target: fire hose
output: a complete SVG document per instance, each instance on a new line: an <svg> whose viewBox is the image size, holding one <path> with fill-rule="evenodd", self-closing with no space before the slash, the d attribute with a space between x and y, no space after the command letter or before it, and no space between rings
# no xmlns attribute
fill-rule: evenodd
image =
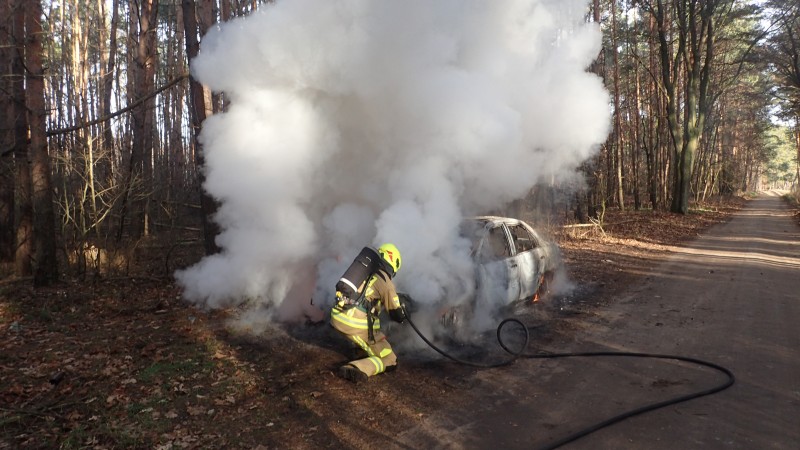
<svg viewBox="0 0 800 450"><path fill-rule="evenodd" d="M722 373L727 377L725 381L713 387L642 406L622 413L578 431L540 448L544 450L556 449L566 444L577 440L596 431L629 418L672 405L709 395L725 390L734 384L735 378L730 370L715 363L695 358L682 356L650 353L605 351L591 352L543 353L530 354L524 352L528 345L530 334L528 327L520 320L513 318L508 318L501 321L497 328L496 334L499 345L511 356L507 359L493 363L483 363L464 360L449 354L432 343L415 325L404 305L402 305L408 323L420 338L435 351L454 362L480 368L494 368L510 365L520 358L533 359L550 359L574 357L622 357L676 360L706 367ZM509 348L503 340L502 335L503 328L510 323L517 323L523 331L523 342L519 350L515 351Z"/></svg>

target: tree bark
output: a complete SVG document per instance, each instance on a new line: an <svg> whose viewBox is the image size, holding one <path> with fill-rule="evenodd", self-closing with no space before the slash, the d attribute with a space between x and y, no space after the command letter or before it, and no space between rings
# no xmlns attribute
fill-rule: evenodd
<svg viewBox="0 0 800 450"><path fill-rule="evenodd" d="M119 0L113 0L111 4L111 20L108 35L109 42L108 49L108 55L105 60L105 74L101 74L100 85L100 117L111 116L111 105L112 91L116 66L117 44L117 32L119 20ZM98 176L102 179L107 178L110 174L111 168L109 163L112 159L112 154L114 146L114 138L110 124L106 122L101 122L101 128L103 137L101 148L105 157L98 168ZM104 0L98 0L101 4L105 4Z"/></svg>
<svg viewBox="0 0 800 450"><path fill-rule="evenodd" d="M14 156L12 150L14 143L14 120L15 114L12 77L12 64L15 49L13 45L13 17L10 1L0 0L0 54L0 92L4 93L0 97L0 150L2 154L0 158L0 261L9 261L13 259L15 243L14 231L15 227L14 172Z"/></svg>
<svg viewBox="0 0 800 450"><path fill-rule="evenodd" d="M598 213L597 209L600 204L605 202L605 193L601 192L605 187L601 169L593 170L594 164L584 164L583 168L589 179L589 186L585 193L586 217L597 217ZM590 71L602 79L604 79L603 60L603 53L602 49L597 59L591 64ZM592 7L592 14L593 22L600 26L601 14L600 0L593 0ZM600 145L600 153L594 158L598 167L602 166L603 159L608 157L607 152L607 145ZM577 215L582 218L583 214L580 210ZM583 202L576 202L581 209ZM580 197L584 197L584 193L580 193Z"/></svg>
<svg viewBox="0 0 800 450"><path fill-rule="evenodd" d="M217 203L203 188L205 180L205 162L203 148L198 139L202 123L210 112L207 108L206 90L194 77L190 77L190 92L191 106L190 111L191 125L193 132L193 142L195 149L195 171L198 177L198 186L200 190L201 202L201 215L204 237L204 246L207 255L219 252L219 248L214 240L219 233L219 226L211 219L217 208ZM187 56L190 61L197 56L199 49L196 7L194 0L183 0L182 5L184 16L185 36Z"/></svg>
<svg viewBox="0 0 800 450"><path fill-rule="evenodd" d="M13 129L12 148L15 165L15 201L18 215L14 218L16 222L15 251L15 274L21 278L33 275L33 215L31 177L27 146L28 124L25 106L25 74L24 67L25 23L25 10L21 1L12 2L11 21L12 33L11 40L13 44L10 74L11 98L12 96L10 115L13 119Z"/></svg>
<svg viewBox="0 0 800 450"><path fill-rule="evenodd" d="M674 170L673 175L673 193L670 211L684 214L688 213L688 208L694 159L705 124L709 103L707 94L714 54L714 39L713 14L718 0L709 0L702 2L695 0L674 0L674 15L677 20L677 27L674 31L678 42L677 50L672 54L669 22L666 18L666 9L663 0L657 0L655 12L658 29L662 74L661 78L667 101L667 116L672 141ZM679 80L683 91L683 100L679 101Z"/></svg>
<svg viewBox="0 0 800 450"><path fill-rule="evenodd" d="M640 190L640 151L644 148L641 129L642 125L641 110L642 112L641 91L641 80L638 59L638 41L637 32L635 31L629 34L630 43L628 46L628 52L633 62L633 72L634 81L631 86L629 95L632 99L629 103L631 112L630 117L631 125L629 123L631 147L631 158L632 168L631 172L632 184L632 191L634 199L634 209L638 211L642 208ZM633 19L636 20L638 14L636 14Z"/></svg>
<svg viewBox="0 0 800 450"><path fill-rule="evenodd" d="M614 124L614 153L615 171L614 175L615 179L617 201L620 211L624 211L625 207L623 177L624 154L623 149L624 140L622 134L620 99L619 70L617 27L617 21L616 0L611 0L611 39L613 72ZM607 177L611 178L612 174L610 172Z"/></svg>
<svg viewBox="0 0 800 450"><path fill-rule="evenodd" d="M796 165L796 172L794 182L796 185L797 189L800 189L800 115L795 117L794 138L797 152Z"/></svg>
<svg viewBox="0 0 800 450"><path fill-rule="evenodd" d="M27 67L26 86L26 98L29 112L30 138L29 152L32 164L31 173L34 219L34 236L35 258L34 285L39 286L46 286L58 281L58 267L56 257L55 218L51 178L50 159L48 152L45 118L47 113L44 100L44 73L42 61L42 11L40 1L26 2L25 20L27 41L25 57Z"/></svg>
<svg viewBox="0 0 800 450"><path fill-rule="evenodd" d="M125 185L126 193L124 197L118 239L121 240L124 222L130 208L130 235L134 240L147 233L147 201L143 186L149 186L152 170L151 159L153 148L153 121L155 100L149 97L141 107L134 109L132 113L132 144ZM156 30L158 7L158 0L142 0L137 11L131 3L132 12L135 10L138 21L138 31L134 58L132 63L136 66L133 71L133 93L128 97L137 98L144 96L152 90L154 85L156 50Z"/></svg>

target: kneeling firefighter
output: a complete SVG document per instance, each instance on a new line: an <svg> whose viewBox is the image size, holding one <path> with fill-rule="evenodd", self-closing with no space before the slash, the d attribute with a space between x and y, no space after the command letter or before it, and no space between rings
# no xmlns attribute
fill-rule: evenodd
<svg viewBox="0 0 800 450"><path fill-rule="evenodd" d="M385 336L380 330L380 323L378 316L382 309L387 310L390 318L401 324L406 318L392 279L400 269L401 263L400 253L395 245L387 243L379 246L377 250L366 247L361 251L336 285L336 303L331 312L331 325L364 351L365 357L350 362L339 368L338 375L351 381L359 382L388 370L395 370L397 363L397 359Z"/></svg>

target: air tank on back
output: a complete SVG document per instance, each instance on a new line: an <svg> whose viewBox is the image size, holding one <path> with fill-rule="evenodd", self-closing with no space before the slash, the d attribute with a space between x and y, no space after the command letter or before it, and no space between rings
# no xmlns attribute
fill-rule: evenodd
<svg viewBox="0 0 800 450"><path fill-rule="evenodd" d="M336 285L336 290L341 293L343 297L355 300L360 296L363 286L367 279L379 269L380 257L376 250L365 246L355 258L353 262L344 273Z"/></svg>

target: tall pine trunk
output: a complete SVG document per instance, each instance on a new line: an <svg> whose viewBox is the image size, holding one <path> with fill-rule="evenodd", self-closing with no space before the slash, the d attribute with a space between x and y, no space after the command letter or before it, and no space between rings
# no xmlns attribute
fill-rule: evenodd
<svg viewBox="0 0 800 450"><path fill-rule="evenodd" d="M58 267L56 257L55 218L51 177L50 158L48 153L45 121L47 113L44 100L44 73L42 61L42 11L40 1L26 1L25 22L27 42L25 56L27 70L26 83L26 97L29 115L30 135L29 153L31 160L31 174L34 220L34 236L35 258L34 284L38 286L46 286L58 281Z"/></svg>
<svg viewBox="0 0 800 450"><path fill-rule="evenodd" d="M10 3L6 1L0 1L0 44L0 92L4 92L0 97L0 261L9 261L13 260L15 242L14 233L15 226L14 175L14 155L12 150L14 143L14 113L13 96L5 93L12 93L12 74L11 70L13 54L13 17Z"/></svg>
<svg viewBox="0 0 800 450"><path fill-rule="evenodd" d="M18 214L15 218L16 225L15 246L15 272L17 276L24 277L33 275L33 214L31 176L27 144L28 128L25 100L25 64L23 59L25 52L25 9L22 1L12 2L12 40L13 44L11 66L11 76L10 80L12 101L10 114L13 118L13 150L15 165L15 201Z"/></svg>
<svg viewBox="0 0 800 450"><path fill-rule="evenodd" d="M794 182L798 190L800 190L800 115L795 117L795 129L794 134L797 152L796 167L796 173Z"/></svg>
<svg viewBox="0 0 800 450"><path fill-rule="evenodd" d="M190 77L190 96L191 102L190 113L194 147L195 165L201 197L201 215L204 237L204 245L206 254L218 253L219 249L215 241L216 236L219 232L219 228L211 218L216 211L217 205L214 199L202 188L205 181L205 162L203 149L201 144L197 138L199 134L201 125L211 110L208 106L210 100L206 95L206 90L194 77ZM199 48L198 35L198 27L195 0L182 0L187 56L190 61L197 56Z"/></svg>
<svg viewBox="0 0 800 450"><path fill-rule="evenodd" d="M111 22L107 33L108 39L107 56L101 53L101 71L98 89L100 90L99 95L100 117L107 117L111 116L112 91L116 67L117 45L117 32L119 21L119 0L113 0L110 5L111 9ZM101 154L95 173L98 182L103 183L108 182L112 172L112 164L114 148L114 138L110 121L106 120L100 124L102 138L100 150ZM101 11L104 11L105 0L98 0Z"/></svg>
<svg viewBox="0 0 800 450"><path fill-rule="evenodd" d="M620 210L625 210L623 175L624 157L623 147L624 143L622 129L620 99L619 68L617 28L617 23L616 0L611 0L611 39L613 72L612 76L614 89L613 97L614 103L614 152L615 170L614 174L616 189L614 193ZM609 179L613 176L610 172L608 175Z"/></svg>
<svg viewBox="0 0 800 450"><path fill-rule="evenodd" d="M150 97L132 111L132 146L126 174L125 185L126 193L124 197L118 237L121 241L126 216L130 215L130 234L133 239L137 239L147 232L147 197L144 187L150 185L152 167L151 160L153 149L153 123L155 99ZM144 0L138 5L131 3L131 9L137 13L130 20L138 19L138 30L132 69L133 83L133 93L128 97L134 100L145 97L152 92L154 86L156 51L156 24L158 8L158 0Z"/></svg>
<svg viewBox="0 0 800 450"><path fill-rule="evenodd" d="M718 0L699 2L691 0L674 0L673 21L667 19L668 8L662 0L657 0L654 12L658 29L660 55L662 68L661 79L666 98L667 114L672 147L673 183L671 211L684 214L688 212L689 198L695 154L699 144L710 102L707 94L714 54L714 38L713 15ZM673 39L677 39L677 49L673 50ZM672 29L672 22L676 22L676 27Z"/></svg>

